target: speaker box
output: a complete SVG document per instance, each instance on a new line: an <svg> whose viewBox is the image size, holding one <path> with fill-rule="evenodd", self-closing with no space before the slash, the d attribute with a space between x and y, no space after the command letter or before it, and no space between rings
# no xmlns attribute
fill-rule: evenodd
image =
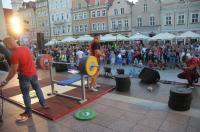
<svg viewBox="0 0 200 132"><path fill-rule="evenodd" d="M44 47L44 33L37 33L37 47L39 51L43 51L42 50Z"/></svg>
<svg viewBox="0 0 200 132"><path fill-rule="evenodd" d="M148 83L155 83L159 81L160 79L160 75L158 71L148 68L143 68L139 75L139 77L143 82Z"/></svg>

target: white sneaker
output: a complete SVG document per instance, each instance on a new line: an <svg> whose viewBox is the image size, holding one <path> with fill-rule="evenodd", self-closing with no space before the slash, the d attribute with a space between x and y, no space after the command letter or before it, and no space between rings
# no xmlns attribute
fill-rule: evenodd
<svg viewBox="0 0 200 132"><path fill-rule="evenodd" d="M90 87L90 90L94 92L97 92L99 90L93 87Z"/></svg>
<svg viewBox="0 0 200 132"><path fill-rule="evenodd" d="M194 89L194 86L189 86L190 89Z"/></svg>
<svg viewBox="0 0 200 132"><path fill-rule="evenodd" d="M97 84L96 83L96 88L100 88L102 86Z"/></svg>

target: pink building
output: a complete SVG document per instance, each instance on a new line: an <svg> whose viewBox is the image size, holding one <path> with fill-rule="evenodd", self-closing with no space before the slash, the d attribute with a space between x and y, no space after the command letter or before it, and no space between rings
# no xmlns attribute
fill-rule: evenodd
<svg viewBox="0 0 200 132"><path fill-rule="evenodd" d="M112 4L113 0L87 0L89 7L88 5L89 9L90 17L89 22L90 30L90 34L98 33L101 34L105 34L109 32L108 27L108 10L109 8Z"/></svg>

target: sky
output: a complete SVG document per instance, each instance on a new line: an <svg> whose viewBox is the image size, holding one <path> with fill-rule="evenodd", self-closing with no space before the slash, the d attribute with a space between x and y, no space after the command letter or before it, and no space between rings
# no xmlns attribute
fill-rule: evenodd
<svg viewBox="0 0 200 132"><path fill-rule="evenodd" d="M2 0L3 4L3 8L12 8L11 5L11 0ZM25 2L30 1L36 1L34 0L24 0Z"/></svg>
<svg viewBox="0 0 200 132"><path fill-rule="evenodd" d="M3 4L3 7L6 8L11 8L11 0L2 0ZM27 2L28 1L35 1L33 0L23 0ZM132 1L135 2L139 0L130 0L128 1Z"/></svg>

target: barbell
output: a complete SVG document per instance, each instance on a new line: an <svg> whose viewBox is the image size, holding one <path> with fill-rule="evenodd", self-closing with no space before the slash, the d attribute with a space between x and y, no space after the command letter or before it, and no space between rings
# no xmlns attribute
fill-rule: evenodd
<svg viewBox="0 0 200 132"><path fill-rule="evenodd" d="M86 75L91 76L95 75L99 67L97 59L95 56L86 56L88 57L84 57L79 61L78 70L79 70L81 74L85 74ZM40 68L45 69L49 69L49 68L53 63L56 64L67 64L65 65L74 64L74 65L77 63L73 63L57 62L53 61L53 59L50 55L44 54L40 56L39 56L36 61L36 65Z"/></svg>

